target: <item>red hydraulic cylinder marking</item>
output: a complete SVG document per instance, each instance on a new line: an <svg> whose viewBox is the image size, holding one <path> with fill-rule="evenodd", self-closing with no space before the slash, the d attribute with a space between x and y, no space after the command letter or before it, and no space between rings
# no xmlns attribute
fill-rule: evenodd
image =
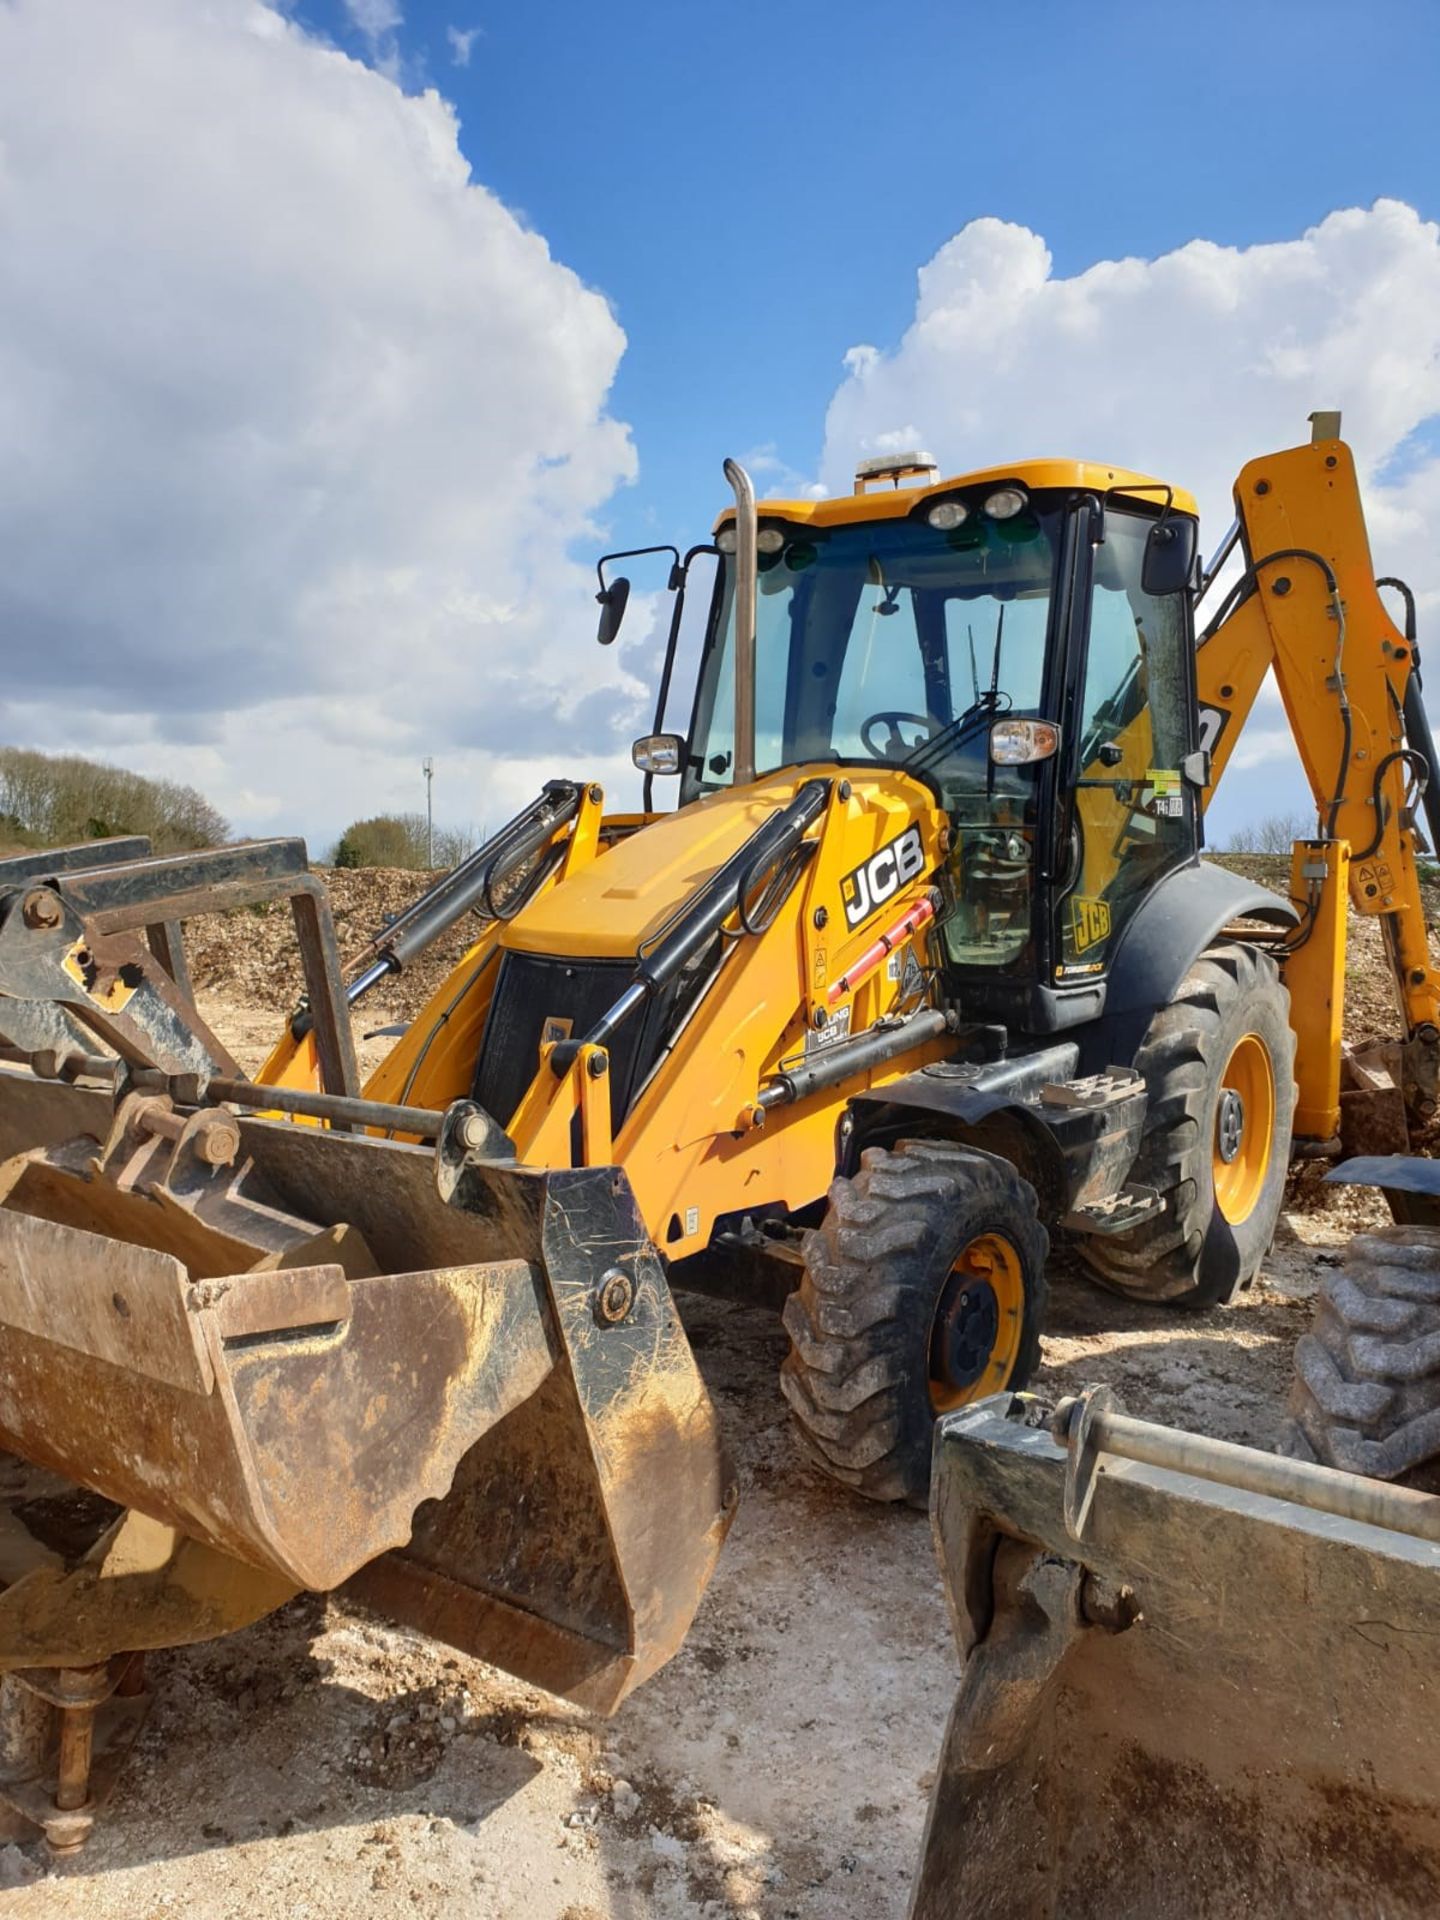
<svg viewBox="0 0 1440 1920"><path fill-rule="evenodd" d="M827 1001L832 1006L846 993L863 982L888 956L898 946L915 935L935 917L934 897L927 895L915 904L852 963L845 974L828 988Z"/></svg>

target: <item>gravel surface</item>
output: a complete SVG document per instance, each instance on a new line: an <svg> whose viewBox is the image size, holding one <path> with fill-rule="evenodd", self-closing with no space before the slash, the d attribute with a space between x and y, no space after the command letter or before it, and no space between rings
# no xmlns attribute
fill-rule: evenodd
<svg viewBox="0 0 1440 1920"><path fill-rule="evenodd" d="M477 1663L336 1603L306 1598L231 1640L154 1659L155 1707L109 1814L78 1861L1 1900L33 1916L118 1920L174 1914L205 1920L462 1914L477 1920L900 1920L958 1666L923 1515L854 1502L808 1468L793 1437L774 1380L786 1341L773 1316L683 1294L681 1310L738 1459L741 1511L685 1648L609 1722L594 1720ZM1057 1272L1040 1391L1056 1395L1097 1379L1114 1384L1128 1409L1262 1447L1276 1439L1293 1341L1305 1321L1316 1256L1333 1259L1347 1225L1300 1216L1287 1221L1267 1276L1235 1308L1198 1316L1153 1313L1106 1297L1068 1271Z"/></svg>

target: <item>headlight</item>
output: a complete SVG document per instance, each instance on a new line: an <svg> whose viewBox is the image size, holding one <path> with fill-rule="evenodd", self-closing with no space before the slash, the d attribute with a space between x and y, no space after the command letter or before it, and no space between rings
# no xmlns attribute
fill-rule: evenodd
<svg viewBox="0 0 1440 1920"><path fill-rule="evenodd" d="M1047 759L1057 752L1059 744L1059 729L1048 721L1010 718L994 722L990 734L990 760L997 765L1023 765Z"/></svg>
<svg viewBox="0 0 1440 1920"><path fill-rule="evenodd" d="M784 547L786 536L782 529L775 527L761 527L757 534L757 548L759 552L767 554L777 553Z"/></svg>
<svg viewBox="0 0 1440 1920"><path fill-rule="evenodd" d="M736 551L737 537L736 527L732 524L721 528L715 536L715 545L722 554L732 554Z"/></svg>
<svg viewBox="0 0 1440 1920"><path fill-rule="evenodd" d="M997 520L1010 520L1023 511L1027 504L1027 495L1020 488L1006 487L997 490L987 497L984 503L984 510L988 517Z"/></svg>
<svg viewBox="0 0 1440 1920"><path fill-rule="evenodd" d="M928 510L926 517L928 524L936 530L948 531L961 526L969 517L969 508L965 503L957 500L946 500L937 503Z"/></svg>

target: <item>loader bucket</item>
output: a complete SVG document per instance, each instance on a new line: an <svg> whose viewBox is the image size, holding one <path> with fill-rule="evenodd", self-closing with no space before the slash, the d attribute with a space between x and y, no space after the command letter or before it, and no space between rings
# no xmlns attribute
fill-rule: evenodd
<svg viewBox="0 0 1440 1920"><path fill-rule="evenodd" d="M962 1658L962 1676L935 1782L910 1920L1100 1920L1228 1920L1248 1912L1282 1920L1408 1920L1440 1911L1440 1499L1125 1419L1097 1389L1061 1409L1053 1438L1044 1409L1027 1396L997 1396L943 1419L937 1430L931 1517Z"/></svg>
<svg viewBox="0 0 1440 1920"><path fill-rule="evenodd" d="M0 1448L92 1494L89 1531L55 1526L55 1501L25 1496L0 1513L0 1668L90 1668L136 1648L183 1643L244 1624L299 1589L349 1588L366 1603L579 1703L608 1711L677 1648L711 1573L734 1503L713 1411L623 1173L613 1169L542 1172L477 1159L462 1102L432 1147L208 1109L188 1115L138 1093L123 1098L0 1070Z"/></svg>

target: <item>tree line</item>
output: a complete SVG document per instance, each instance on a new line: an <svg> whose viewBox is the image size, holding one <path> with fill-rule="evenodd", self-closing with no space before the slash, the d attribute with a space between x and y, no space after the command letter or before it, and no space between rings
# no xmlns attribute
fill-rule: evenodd
<svg viewBox="0 0 1440 1920"><path fill-rule="evenodd" d="M0 746L0 837L13 848L44 848L124 835L147 835L158 854L187 851L219 845L231 836L227 821L196 788L171 780L151 778L73 755L54 755L11 746Z"/></svg>

